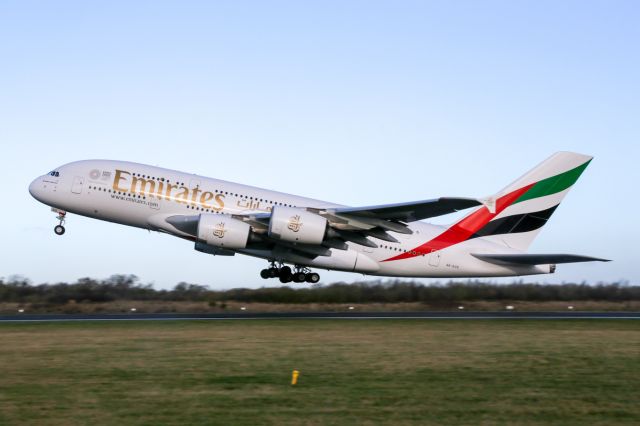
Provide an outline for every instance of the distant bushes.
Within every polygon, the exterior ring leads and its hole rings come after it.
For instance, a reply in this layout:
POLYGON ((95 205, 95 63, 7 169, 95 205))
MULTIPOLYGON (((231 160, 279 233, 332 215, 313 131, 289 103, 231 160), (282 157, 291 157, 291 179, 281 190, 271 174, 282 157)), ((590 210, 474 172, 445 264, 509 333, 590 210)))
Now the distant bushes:
POLYGON ((97 280, 89 278, 82 278, 71 284, 65 283, 32 285, 25 279, 15 278, 5 281, 0 278, 0 301, 5 302, 62 304, 70 301, 83 302, 106 302, 125 299, 134 300, 154 300, 164 292, 155 290, 150 284, 140 284, 137 277, 132 275, 114 275, 105 280, 97 280))
POLYGON ((459 282, 451 281, 445 284, 425 285, 410 281, 390 280, 363 282, 350 284, 338 283, 325 286, 305 287, 294 289, 288 287, 251 289, 236 289, 212 292, 218 300, 271 303, 396 303, 409 302, 438 303, 460 301, 493 301, 510 300, 533 301, 576 301, 580 300, 621 301, 640 300, 640 286, 631 286, 619 283, 591 285, 583 284, 539 284, 518 282, 506 285, 475 281, 459 282))
POLYGON ((28 280, 21 278, 0 279, 0 302, 52 304, 109 302, 119 300, 190 301, 208 302, 211 307, 229 301, 248 303, 297 304, 320 303, 332 304, 339 303, 400 303, 404 302, 447 303, 466 301, 492 301, 513 300, 539 302, 550 301, 640 301, 640 286, 632 286, 625 283, 617 283, 590 285, 584 284, 543 284, 516 282, 507 285, 476 281, 450 281, 444 284, 425 285, 418 282, 395 280, 359 282, 351 284, 341 283, 323 285, 250 289, 212 290, 206 286, 181 282, 170 290, 157 290, 150 284, 141 284, 135 275, 114 275, 104 280, 82 278, 71 284, 65 283, 32 285, 28 280))

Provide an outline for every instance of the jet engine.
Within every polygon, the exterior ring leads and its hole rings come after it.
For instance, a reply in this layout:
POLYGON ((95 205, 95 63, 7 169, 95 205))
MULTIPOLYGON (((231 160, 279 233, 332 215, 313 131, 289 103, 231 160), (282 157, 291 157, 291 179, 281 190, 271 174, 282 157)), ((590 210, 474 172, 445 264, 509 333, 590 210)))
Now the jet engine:
POLYGON ((201 214, 198 222, 197 235, 198 240, 206 243, 209 245, 229 249, 241 249, 246 247, 250 236, 251 226, 244 222, 224 215, 206 214, 201 214))
POLYGON ((269 226, 268 234, 270 237, 290 242, 309 244, 319 244, 323 241, 327 227, 327 220, 320 216, 302 209, 282 206, 275 206, 272 211, 269 226))

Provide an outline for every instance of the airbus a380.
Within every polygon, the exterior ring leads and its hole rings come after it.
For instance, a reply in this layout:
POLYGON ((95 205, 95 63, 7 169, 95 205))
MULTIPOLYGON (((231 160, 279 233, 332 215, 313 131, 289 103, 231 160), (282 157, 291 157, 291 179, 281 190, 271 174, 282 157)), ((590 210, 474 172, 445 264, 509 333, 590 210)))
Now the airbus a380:
POLYGON ((88 160, 69 163, 35 179, 28 187, 31 195, 57 212, 59 223, 53 231, 62 236, 67 212, 112 222, 166 233, 194 242, 196 250, 213 255, 233 256, 237 253, 263 258, 270 264, 259 273, 264 278, 278 278, 282 282, 318 282, 321 276, 308 268, 356 272, 369 275, 404 277, 498 277, 554 273, 557 264, 590 261, 607 261, 599 258, 566 254, 528 254, 527 249, 591 160, 590 156, 568 152, 558 152, 493 196, 479 199, 448 197, 406 203, 361 207, 351 207, 132 162, 104 160, 88 160), (422 220, 473 208, 470 213, 450 226, 431 225, 422 220))

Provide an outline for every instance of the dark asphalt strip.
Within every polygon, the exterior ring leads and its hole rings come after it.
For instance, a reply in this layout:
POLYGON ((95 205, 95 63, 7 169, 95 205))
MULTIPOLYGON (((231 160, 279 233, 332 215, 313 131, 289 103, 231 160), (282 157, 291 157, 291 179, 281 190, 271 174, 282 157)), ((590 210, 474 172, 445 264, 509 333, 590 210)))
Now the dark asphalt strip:
POLYGON ((0 315, 0 322, 23 322, 80 321, 100 321, 129 320, 148 321, 179 320, 231 320, 280 319, 555 319, 640 319, 640 312, 510 312, 499 311, 495 312, 298 312, 264 313, 194 313, 183 314, 177 313, 87 314, 30 314, 0 315))

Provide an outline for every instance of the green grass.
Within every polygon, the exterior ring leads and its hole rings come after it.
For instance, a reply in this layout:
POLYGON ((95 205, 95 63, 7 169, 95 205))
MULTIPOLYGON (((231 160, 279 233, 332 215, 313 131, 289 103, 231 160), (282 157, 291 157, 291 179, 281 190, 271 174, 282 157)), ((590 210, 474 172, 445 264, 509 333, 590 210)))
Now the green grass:
POLYGON ((64 323, 0 324, 0 424, 103 425, 230 424, 417 424, 581 424, 640 424, 640 322, 610 320, 516 321, 496 320, 248 320, 244 321, 64 323), (289 385, 293 368, 301 372, 297 387, 289 385))

